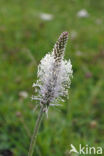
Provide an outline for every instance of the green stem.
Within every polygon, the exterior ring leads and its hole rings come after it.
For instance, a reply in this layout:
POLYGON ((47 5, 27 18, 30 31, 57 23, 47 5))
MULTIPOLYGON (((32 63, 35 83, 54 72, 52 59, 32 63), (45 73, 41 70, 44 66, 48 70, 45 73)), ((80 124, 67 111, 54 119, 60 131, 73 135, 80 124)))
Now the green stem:
POLYGON ((39 126, 41 122, 44 111, 42 110, 44 110, 44 106, 42 106, 39 113, 36 123, 34 130, 34 131, 31 141, 29 151, 28 156, 32 156, 33 155, 33 151, 35 146, 37 136, 39 128, 39 126))

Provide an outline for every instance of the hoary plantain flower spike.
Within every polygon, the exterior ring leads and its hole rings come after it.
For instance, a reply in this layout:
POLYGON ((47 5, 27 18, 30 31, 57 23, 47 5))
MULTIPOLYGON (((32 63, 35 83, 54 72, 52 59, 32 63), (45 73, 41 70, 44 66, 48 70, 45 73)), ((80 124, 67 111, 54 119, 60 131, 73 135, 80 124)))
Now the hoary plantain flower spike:
POLYGON ((37 96, 33 96, 32 99, 41 101, 39 103, 41 107, 40 112, 37 119, 35 126, 34 132, 32 137, 30 146, 28 156, 32 156, 35 145, 37 135, 42 118, 45 110, 46 114, 48 111, 49 106, 59 105, 58 102, 63 99, 64 96, 68 95, 68 88, 70 88, 70 79, 72 76, 72 66, 70 60, 64 60, 64 53, 66 45, 68 38, 68 34, 67 32, 63 32, 60 36, 53 49, 52 53, 48 53, 41 61, 38 67, 38 71, 37 75, 38 79, 36 83, 33 84, 33 87, 35 87, 35 92, 37 92, 37 96))
POLYGON ((32 99, 35 100, 39 100, 41 107, 43 104, 45 109, 47 112, 48 107, 54 105, 58 105, 59 100, 63 100, 63 97, 68 95, 68 88, 70 88, 70 79, 72 76, 72 67, 70 59, 67 61, 68 60, 64 60, 64 54, 66 45, 68 38, 68 32, 63 32, 60 36, 58 40, 54 46, 52 53, 48 53, 41 61, 38 67, 38 75, 37 73, 38 79, 36 83, 37 84, 33 84, 33 87, 35 87, 35 91, 39 92, 38 93, 37 96, 33 96, 32 99))

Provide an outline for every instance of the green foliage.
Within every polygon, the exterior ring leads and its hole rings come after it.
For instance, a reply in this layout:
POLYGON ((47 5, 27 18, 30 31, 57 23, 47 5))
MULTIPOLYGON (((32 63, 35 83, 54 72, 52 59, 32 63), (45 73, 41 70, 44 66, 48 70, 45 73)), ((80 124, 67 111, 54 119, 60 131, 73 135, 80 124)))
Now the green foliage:
POLYGON ((76 147, 80 144, 84 145, 88 144, 92 146, 103 146, 104 136, 104 112, 103 114, 104 106, 104 33, 104 0, 90 0, 85 1, 79 0, 55 0, 57 1, 47 0, 43 1, 39 0, 19 1, 21 0, 0 0, 0 152, 2 156, 6 156, 6 152, 11 156, 27 156, 29 148, 30 140, 34 127, 38 112, 33 113, 33 110, 37 103, 31 101, 30 97, 34 93, 32 89, 32 83, 36 81, 37 66, 40 60, 46 53, 52 49, 55 42, 60 33, 67 30, 70 34, 72 31, 77 32, 77 36, 71 40, 70 36, 66 50, 66 59, 70 58, 72 62, 74 74, 70 91, 70 98, 65 100, 62 107, 49 109, 49 118, 44 117, 38 136, 36 148, 33 156, 60 156, 67 155, 67 150, 70 149, 69 145, 73 143, 76 147), (89 18, 78 18, 76 13, 82 9, 86 9, 89 14, 89 18), (51 14, 55 17, 49 21, 45 21, 40 18, 40 13, 45 13, 43 12, 51 14), (20 95, 21 91, 24 91, 28 93, 28 97, 24 98, 20 95))

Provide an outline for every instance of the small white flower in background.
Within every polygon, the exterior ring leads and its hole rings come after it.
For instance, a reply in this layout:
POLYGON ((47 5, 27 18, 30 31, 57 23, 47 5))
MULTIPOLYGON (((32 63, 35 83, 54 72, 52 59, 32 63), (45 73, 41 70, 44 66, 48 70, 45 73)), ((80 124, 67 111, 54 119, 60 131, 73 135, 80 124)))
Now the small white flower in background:
POLYGON ((85 18, 89 17, 89 15, 87 11, 88 10, 83 9, 81 10, 77 13, 77 16, 80 18, 85 18))
POLYGON ((52 14, 42 13, 41 12, 40 17, 41 19, 47 21, 49 21, 53 19, 53 15, 52 14))
POLYGON ((25 91, 20 91, 19 94, 20 97, 25 99, 26 98, 28 97, 28 93, 25 91))
POLYGON ((95 21, 97 25, 101 25, 102 23, 102 19, 96 19, 96 21, 95 21))
POLYGON ((76 50, 76 55, 78 56, 82 56, 83 54, 83 52, 82 52, 78 50, 77 52, 76 50))
POLYGON ((73 30, 71 32, 71 39, 73 40, 77 38, 77 32, 73 30))
POLYGON ((70 79, 72 76, 72 67, 70 59, 67 61, 68 60, 64 60, 64 53, 66 45, 68 38, 68 34, 67 32, 63 32, 60 36, 53 49, 52 53, 48 53, 41 61, 38 67, 38 71, 37 75, 38 79, 36 83, 33 84, 33 87, 35 87, 35 91, 37 94, 37 96, 33 96, 32 99, 35 100, 39 100, 40 102, 40 106, 44 105, 45 110, 47 113, 49 105, 50 106, 54 106, 54 105, 58 106, 59 104, 57 103, 61 100, 63 100, 63 97, 68 95, 68 90, 70 87, 71 80, 70 79))

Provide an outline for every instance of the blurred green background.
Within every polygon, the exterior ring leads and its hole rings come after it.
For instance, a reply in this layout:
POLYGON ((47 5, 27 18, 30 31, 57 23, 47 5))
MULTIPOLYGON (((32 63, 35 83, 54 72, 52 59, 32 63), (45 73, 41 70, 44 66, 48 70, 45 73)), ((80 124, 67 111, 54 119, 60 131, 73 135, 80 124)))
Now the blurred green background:
POLYGON ((71 87, 69 94, 70 98, 65 100, 62 107, 49 109, 49 115, 48 120, 45 115, 38 135, 36 148, 35 149, 34 156, 67 156, 70 149, 70 144, 74 144, 77 149, 79 144, 97 147, 98 146, 104 147, 104 1, 102 0, 42 0, 0 0, 0 152, 1 156, 27 156, 31 137, 39 110, 34 113, 33 110, 36 105, 36 101, 31 101, 31 96, 35 93, 31 85, 36 81, 37 67, 42 57, 48 52, 52 50, 54 44, 62 31, 69 31, 69 40, 67 45, 65 57, 66 59, 70 58, 72 62, 74 72, 71 87))

